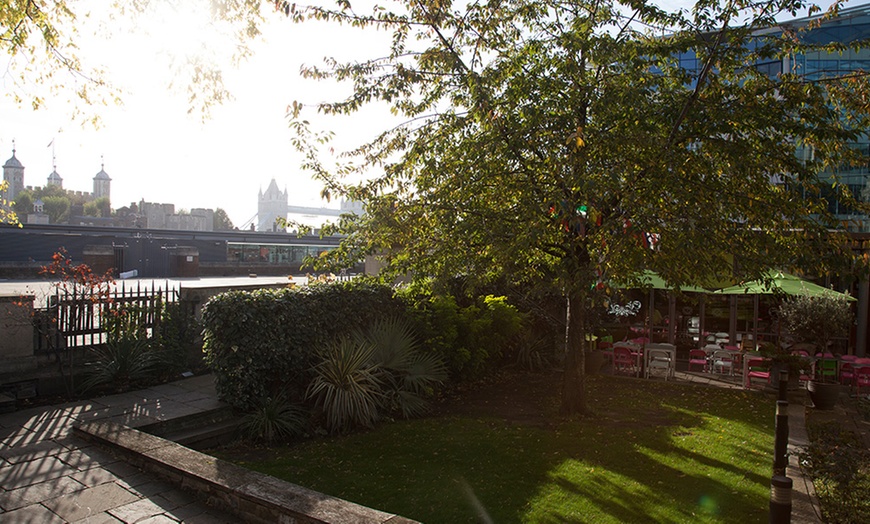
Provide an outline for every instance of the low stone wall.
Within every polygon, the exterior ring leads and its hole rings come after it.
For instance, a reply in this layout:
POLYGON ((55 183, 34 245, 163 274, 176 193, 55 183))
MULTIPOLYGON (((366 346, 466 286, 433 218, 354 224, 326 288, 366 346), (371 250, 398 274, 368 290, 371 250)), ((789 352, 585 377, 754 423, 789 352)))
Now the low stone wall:
POLYGON ((126 457, 128 462, 141 469, 155 474, 187 490, 198 493, 211 505, 253 523, 344 524, 356 523, 413 524, 417 522, 399 516, 386 513, 317 492, 267 475, 252 471, 220 459, 187 448, 175 443, 111 421, 94 421, 77 426, 74 430, 77 435, 101 444, 126 457))

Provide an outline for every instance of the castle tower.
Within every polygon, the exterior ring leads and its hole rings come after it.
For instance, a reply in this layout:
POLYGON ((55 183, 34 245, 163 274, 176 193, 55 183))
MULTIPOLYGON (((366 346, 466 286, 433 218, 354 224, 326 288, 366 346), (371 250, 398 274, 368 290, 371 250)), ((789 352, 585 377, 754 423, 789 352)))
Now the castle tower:
POLYGON ((7 160, 3 166, 3 180, 9 183, 4 196, 9 201, 14 201, 17 195, 24 190, 24 167, 16 157, 15 154, 14 142, 13 141, 12 157, 7 160))
POLYGON ((104 170, 104 164, 101 162, 101 170, 97 173, 93 179, 93 195, 94 199, 105 197, 110 200, 110 185, 111 179, 108 174, 104 170))
POLYGON ((62 189, 63 185, 63 180, 61 176, 57 173, 56 168, 54 164, 52 173, 48 176, 47 181, 47 186, 57 186, 62 189))
POLYGON ((283 192, 279 190, 274 177, 270 183, 265 193, 260 189, 258 200, 258 231, 283 231, 285 228, 279 228, 276 223, 276 219, 280 217, 286 219, 288 210, 288 194, 286 188, 283 192))

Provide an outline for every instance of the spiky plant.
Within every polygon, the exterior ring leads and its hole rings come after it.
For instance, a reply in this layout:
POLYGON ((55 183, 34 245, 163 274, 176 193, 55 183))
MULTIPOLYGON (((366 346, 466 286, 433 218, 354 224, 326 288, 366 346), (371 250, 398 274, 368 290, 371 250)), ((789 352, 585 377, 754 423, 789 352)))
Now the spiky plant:
POLYGON ((445 365, 439 357, 431 353, 425 353, 421 351, 408 321, 397 316, 377 321, 369 330, 357 334, 357 339, 360 344, 368 344, 374 349, 370 360, 379 367, 381 380, 384 385, 383 408, 388 411, 400 411, 405 418, 419 415, 425 412, 427 405, 425 397, 431 395, 436 385, 442 383, 447 377, 445 365))
POLYGON ((351 338, 342 338, 322 352, 322 361, 314 367, 314 377, 307 390, 307 396, 315 401, 315 406, 323 411, 327 428, 330 432, 342 432, 358 425, 372 427, 379 416, 379 408, 383 395, 383 385, 379 377, 378 366, 371 362, 373 351, 372 345, 359 343, 351 338))
POLYGON ((104 345, 92 348, 90 352, 91 359, 86 366, 81 388, 85 391, 100 385, 110 384, 119 390, 125 390, 135 383, 153 378, 158 371, 160 363, 159 355, 151 347, 148 341, 132 337, 122 337, 113 340, 104 345))
POLYGON ((303 434, 307 426, 307 416, 303 408, 290 402, 285 394, 280 393, 272 397, 262 399, 254 410, 243 417, 240 428, 249 438, 270 442, 303 434))

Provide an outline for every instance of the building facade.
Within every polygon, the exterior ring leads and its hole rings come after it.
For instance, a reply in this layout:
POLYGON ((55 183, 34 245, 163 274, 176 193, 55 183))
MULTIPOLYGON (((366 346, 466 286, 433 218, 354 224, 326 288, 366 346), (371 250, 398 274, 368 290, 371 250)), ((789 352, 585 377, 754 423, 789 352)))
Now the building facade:
MULTIPOLYGON (((870 3, 858 6, 839 10, 838 15, 828 20, 822 20, 822 15, 802 18, 782 22, 779 26, 758 31, 758 37, 779 36, 785 31, 802 30, 798 34, 805 43, 815 45, 842 44, 846 47, 842 52, 812 51, 757 62, 753 65, 760 71, 772 77, 786 73, 795 74, 806 82, 819 82, 831 77, 838 77, 856 74, 860 75, 870 72, 870 49, 854 50, 849 44, 870 38, 870 3)), ((845 166, 836 173, 828 172, 819 175, 830 178, 835 175, 847 186, 857 200, 870 203, 870 162, 860 166, 845 166)), ((858 233, 870 232, 870 217, 846 206, 833 192, 828 199, 830 210, 847 230, 858 233)), ((695 79, 703 64, 693 52, 677 55, 682 68, 695 73, 695 79)), ((865 134, 863 139, 851 145, 870 159, 870 135, 865 134)), ((811 158, 813 151, 801 148, 798 153, 803 158, 811 158)))

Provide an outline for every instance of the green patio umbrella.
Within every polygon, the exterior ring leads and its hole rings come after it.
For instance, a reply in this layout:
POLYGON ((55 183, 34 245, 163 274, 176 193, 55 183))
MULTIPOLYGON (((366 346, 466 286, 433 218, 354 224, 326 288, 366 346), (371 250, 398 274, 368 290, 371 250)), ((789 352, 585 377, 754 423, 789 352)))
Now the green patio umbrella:
POLYGON ((668 283, 657 273, 651 270, 643 270, 637 278, 639 285, 638 287, 665 290, 677 290, 683 292, 708 293, 707 289, 701 287, 689 285, 683 285, 676 288, 668 283))
POLYGON ((772 269, 768 274, 768 280, 762 279, 742 283, 715 291, 714 294, 735 295, 754 295, 753 336, 756 343, 758 339, 757 329, 759 304, 758 295, 779 295, 794 296, 799 295, 839 297, 845 296, 848 301, 857 301, 854 297, 816 284, 785 272, 772 269))
POLYGON ((756 280, 728 287, 715 291, 716 294, 744 294, 749 295, 770 294, 824 296, 838 297, 846 296, 849 301, 856 301, 854 297, 816 284, 802 279, 796 276, 780 271, 769 271, 769 282, 765 282, 764 279, 756 280))

